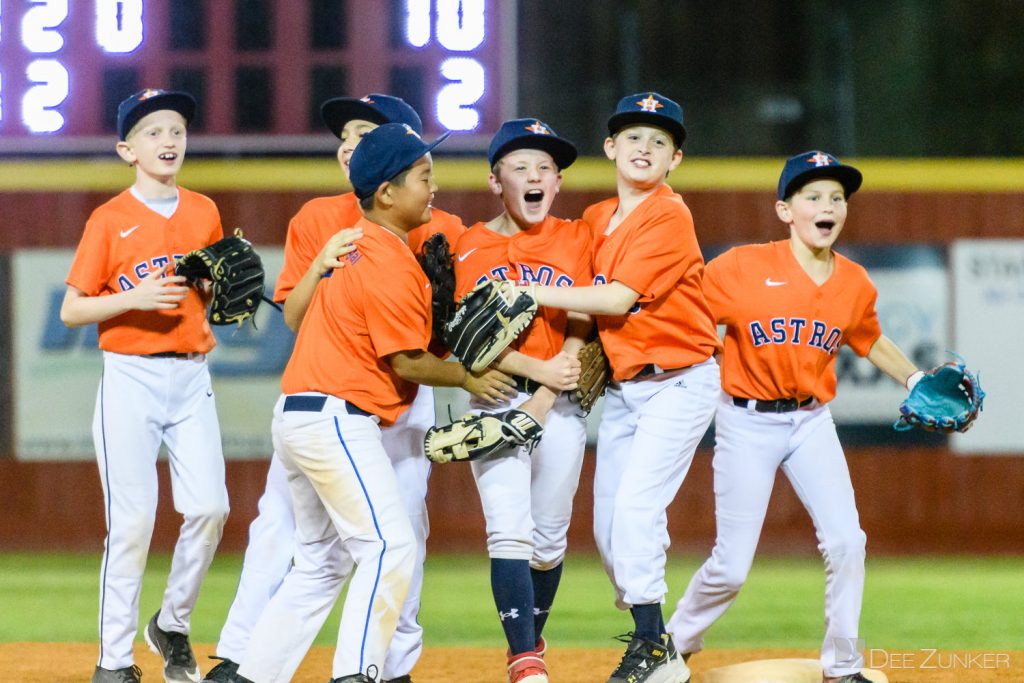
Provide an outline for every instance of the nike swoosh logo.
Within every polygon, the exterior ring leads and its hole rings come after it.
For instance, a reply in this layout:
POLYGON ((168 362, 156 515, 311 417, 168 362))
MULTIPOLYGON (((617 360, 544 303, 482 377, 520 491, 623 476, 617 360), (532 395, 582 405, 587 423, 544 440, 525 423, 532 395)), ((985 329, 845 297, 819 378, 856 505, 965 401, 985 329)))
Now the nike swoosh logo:
POLYGON ((136 225, 128 229, 120 231, 120 237, 125 238, 131 234, 140 227, 140 225, 136 225))
POLYGON ((458 256, 457 258, 460 263, 464 261, 467 258, 474 252, 478 249, 474 248, 458 256))
POLYGON ((773 281, 770 277, 765 279, 765 285, 771 287, 787 285, 787 282, 781 282, 773 281))

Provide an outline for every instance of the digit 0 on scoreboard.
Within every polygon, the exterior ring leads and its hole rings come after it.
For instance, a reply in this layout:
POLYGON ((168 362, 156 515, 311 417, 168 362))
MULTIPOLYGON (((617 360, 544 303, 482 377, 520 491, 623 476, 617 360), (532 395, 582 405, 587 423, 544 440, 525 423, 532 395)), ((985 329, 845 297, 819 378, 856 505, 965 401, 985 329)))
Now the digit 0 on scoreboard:
POLYGON ((201 107, 193 128, 192 149, 213 152, 303 152, 330 148, 319 120, 319 103, 330 97, 381 91, 402 96, 422 114, 428 137, 449 129, 461 133, 446 148, 483 149, 501 121, 516 114, 515 27, 517 0, 151 0, 0 0, 0 153, 109 152, 117 102, 142 87, 185 89, 196 95, 201 107))

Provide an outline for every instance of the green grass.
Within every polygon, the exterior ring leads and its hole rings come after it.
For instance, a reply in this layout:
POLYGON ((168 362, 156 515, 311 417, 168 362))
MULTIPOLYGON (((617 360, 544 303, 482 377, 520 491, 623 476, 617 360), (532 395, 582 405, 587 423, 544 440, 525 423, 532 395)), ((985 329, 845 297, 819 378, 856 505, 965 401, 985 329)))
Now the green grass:
MULTIPOLYGON (((929 557, 925 558, 869 558, 861 634, 869 647, 962 649, 1019 648, 1024 626, 1024 593, 1021 589, 1024 558, 929 557)), ((0 641, 94 641, 96 633, 99 556, 70 554, 0 554, 0 641)), ((757 559, 747 584, 736 603, 707 635, 707 648, 818 648, 822 636, 823 572, 818 558, 762 558, 757 559)), ((483 554, 428 556, 421 619, 428 645, 500 645, 503 641, 490 594, 487 558, 483 554)), ((596 556, 572 554, 567 562, 559 595, 546 634, 557 643, 576 646, 617 647, 611 636, 630 630, 629 616, 612 607, 612 591, 596 556)), ((206 581, 192 621, 194 642, 215 642, 234 592, 242 559, 237 555, 222 555, 217 558, 206 581)), ((151 556, 140 601, 143 620, 158 608, 169 563, 168 554, 151 556)), ((672 556, 668 578, 670 589, 666 617, 703 558, 690 555, 672 556)), ((331 645, 336 637, 338 613, 337 607, 316 642, 331 645)))

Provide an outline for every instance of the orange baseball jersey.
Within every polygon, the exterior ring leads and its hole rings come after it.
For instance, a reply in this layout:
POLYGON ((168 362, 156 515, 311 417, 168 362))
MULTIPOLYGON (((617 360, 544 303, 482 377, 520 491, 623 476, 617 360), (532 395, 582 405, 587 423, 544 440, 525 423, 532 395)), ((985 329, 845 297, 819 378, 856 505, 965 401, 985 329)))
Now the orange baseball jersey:
MULTIPOLYGON (((305 274, 310 265, 330 238, 341 229, 354 226, 363 217, 355 193, 350 192, 340 195, 313 199, 305 204, 289 223, 286 240, 284 265, 275 287, 274 300, 282 303, 305 274)), ((453 248, 458 238, 465 229, 460 219, 434 207, 431 221, 409 232, 408 245, 416 255, 420 255, 423 242, 436 232, 444 232, 453 248)))
POLYGON ((722 365, 722 384, 724 391, 735 397, 769 400, 784 398, 805 399, 812 396, 822 403, 832 400, 836 393, 835 358, 841 343, 850 346, 858 355, 865 356, 882 333, 875 308, 876 289, 862 266, 834 252, 834 271, 820 287, 807 275, 793 254, 788 241, 777 241, 766 244, 749 245, 731 249, 708 263, 704 280, 704 291, 717 321, 727 327, 722 365))
MULTIPOLYGON (((90 216, 75 255, 66 283, 89 296, 103 296, 134 289, 145 275, 158 271, 174 259, 219 240, 223 235, 219 212, 209 197, 179 187, 178 208, 169 219, 148 208, 127 189, 96 209, 90 216)), ((207 353, 216 343, 205 315, 206 302, 193 287, 184 298, 175 309, 146 311, 132 310, 98 324, 100 348, 111 352, 142 355, 165 352, 207 353)))
POLYGON ((395 374, 386 359, 388 355, 407 350, 426 350, 431 335, 431 288, 413 253, 397 235, 364 218, 353 224, 363 228, 364 234, 357 250, 345 256, 348 266, 333 270, 317 287, 299 331, 293 352, 282 378, 282 393, 318 392, 337 396, 380 417, 382 425, 390 425, 408 408, 416 394, 417 384, 405 381, 395 374))
MULTIPOLYGON (((480 222, 464 232, 454 249, 457 297, 463 296, 485 279, 495 279, 534 282, 543 285, 567 287, 577 284, 588 285, 592 280, 590 231, 582 221, 571 221, 548 216, 541 224, 512 236, 497 234, 480 222)), ((541 308, 531 324, 513 345, 515 349, 534 358, 547 359, 561 351, 565 338, 568 312, 560 309, 541 308)))
POLYGON ((583 219, 593 231, 595 285, 618 281, 641 294, 636 304, 625 316, 596 316, 600 337, 611 364, 615 381, 629 379, 650 363, 665 369, 686 367, 707 360, 721 347, 708 305, 701 290, 704 262, 695 233, 692 217, 681 197, 663 184, 647 198, 609 235, 603 234, 619 202, 615 197, 591 206, 584 212, 583 219))

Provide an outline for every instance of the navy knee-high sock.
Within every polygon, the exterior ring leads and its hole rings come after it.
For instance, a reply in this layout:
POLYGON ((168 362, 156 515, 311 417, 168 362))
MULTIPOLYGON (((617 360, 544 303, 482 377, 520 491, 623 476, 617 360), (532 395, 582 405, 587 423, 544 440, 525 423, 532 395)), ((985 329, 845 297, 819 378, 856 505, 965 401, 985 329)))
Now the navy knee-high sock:
POLYGON ((491 581, 492 591, 501 622, 510 650, 513 655, 533 650, 536 642, 533 613, 534 603, 534 590, 528 561, 491 558, 491 581))
POLYGON ((662 619, 660 603, 635 605, 630 608, 635 623, 634 635, 643 639, 655 642, 660 642, 662 629, 659 625, 662 619))
POLYGON ((563 565, 559 565, 549 570, 539 570, 531 568, 531 573, 534 595, 534 621, 535 637, 539 641, 557 591, 561 576, 563 565))

